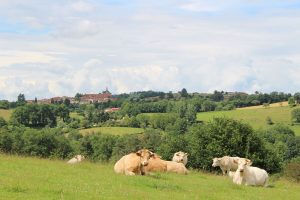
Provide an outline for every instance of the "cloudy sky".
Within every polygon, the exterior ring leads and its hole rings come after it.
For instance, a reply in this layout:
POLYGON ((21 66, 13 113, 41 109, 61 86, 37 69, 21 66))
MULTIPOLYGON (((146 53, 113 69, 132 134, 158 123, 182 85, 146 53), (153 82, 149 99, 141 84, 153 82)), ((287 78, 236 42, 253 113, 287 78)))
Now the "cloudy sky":
POLYGON ((283 1, 271 0, 209 0, 163 0, 157 1, 135 0, 0 0, 0 99, 15 100, 19 93, 24 93, 27 99, 67 95, 72 97, 77 93, 99 93, 107 87, 114 94, 143 90, 178 91, 185 87, 190 92, 210 92, 216 90, 253 92, 258 91, 264 92, 281 91, 293 93, 300 90, 300 1, 287 0, 283 1))

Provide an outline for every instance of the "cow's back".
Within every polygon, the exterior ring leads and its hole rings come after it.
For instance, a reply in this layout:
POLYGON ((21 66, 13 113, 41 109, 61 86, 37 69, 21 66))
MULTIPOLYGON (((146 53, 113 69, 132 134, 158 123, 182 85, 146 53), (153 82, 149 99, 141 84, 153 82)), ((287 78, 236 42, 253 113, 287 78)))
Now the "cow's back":
POLYGON ((249 173, 247 174, 246 181, 247 182, 251 183, 251 185, 265 186, 267 185, 268 177, 268 173, 263 169, 261 169, 257 167, 250 167, 249 165, 248 169, 249 173))
POLYGON ((163 172, 167 171, 167 165, 166 161, 161 159, 157 157, 153 157, 155 158, 150 158, 148 162, 148 165, 146 166, 144 166, 144 171, 145 173, 152 172, 163 172))
POLYGON ((188 172, 188 171, 183 163, 179 163, 172 161, 166 161, 167 165, 167 171, 169 172, 173 172, 181 174, 187 174, 188 172))
POLYGON ((119 160, 115 163, 114 167, 114 171, 117 173, 122 173, 122 175, 125 171, 124 161, 126 156, 127 155, 124 156, 119 160))

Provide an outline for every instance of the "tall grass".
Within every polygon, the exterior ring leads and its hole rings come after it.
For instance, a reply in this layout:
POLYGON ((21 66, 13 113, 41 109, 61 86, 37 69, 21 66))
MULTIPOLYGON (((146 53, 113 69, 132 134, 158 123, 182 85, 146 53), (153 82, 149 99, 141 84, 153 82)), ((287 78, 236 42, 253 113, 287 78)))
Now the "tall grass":
POLYGON ((11 199, 105 199, 181 199, 218 199, 222 200, 259 199, 270 199, 274 200, 279 199, 299 199, 300 191, 300 185, 283 180, 280 180, 273 183, 274 187, 270 188, 250 187, 234 185, 227 176, 225 177, 193 171, 188 175, 166 174, 157 174, 153 176, 138 176, 132 177, 120 175, 114 173, 112 164, 89 163, 88 161, 75 165, 68 165, 65 161, 45 160, 34 158, 28 158, 4 155, 0 155, 0 199, 10 200, 11 199))

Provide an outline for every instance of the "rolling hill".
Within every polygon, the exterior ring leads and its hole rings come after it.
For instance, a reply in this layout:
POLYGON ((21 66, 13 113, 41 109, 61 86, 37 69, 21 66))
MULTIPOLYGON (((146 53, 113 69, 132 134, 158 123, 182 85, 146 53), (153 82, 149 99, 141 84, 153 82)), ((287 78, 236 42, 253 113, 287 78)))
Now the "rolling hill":
POLYGON ((288 126, 293 130, 294 130, 296 135, 300 135, 300 126, 299 124, 293 125, 291 122, 291 111, 295 108, 291 108, 288 106, 271 106, 267 108, 259 107, 247 107, 245 108, 228 111, 220 111, 206 112, 202 112, 197 114, 197 120, 206 122, 214 118, 215 117, 224 117, 222 116, 228 117, 239 120, 241 120, 250 124, 253 128, 258 129, 263 128, 267 128, 271 126, 266 123, 266 118, 269 117, 272 119, 273 123, 280 123, 284 124, 288 126))

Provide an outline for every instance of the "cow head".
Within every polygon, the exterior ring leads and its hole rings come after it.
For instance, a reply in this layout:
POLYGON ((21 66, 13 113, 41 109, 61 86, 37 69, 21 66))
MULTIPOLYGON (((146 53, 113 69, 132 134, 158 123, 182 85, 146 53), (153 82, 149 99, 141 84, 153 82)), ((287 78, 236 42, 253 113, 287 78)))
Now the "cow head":
POLYGON ((76 155, 75 157, 78 161, 82 161, 86 158, 82 155, 76 155))
POLYGON ((238 167, 237 172, 243 173, 246 167, 252 165, 252 161, 248 159, 242 158, 238 158, 240 159, 234 159, 234 163, 238 164, 238 167))
POLYGON ((221 158, 213 158, 213 162, 212 167, 216 167, 220 165, 221 158))
POLYGON ((154 156, 154 155, 155 154, 150 151, 146 149, 143 149, 138 151, 137 150, 136 155, 140 157, 141 161, 141 165, 143 166, 147 166, 148 164, 149 159, 154 156))
POLYGON ((187 159, 188 154, 181 151, 177 152, 176 152, 173 157, 173 161, 180 163, 184 163, 184 160, 188 160, 187 159))

